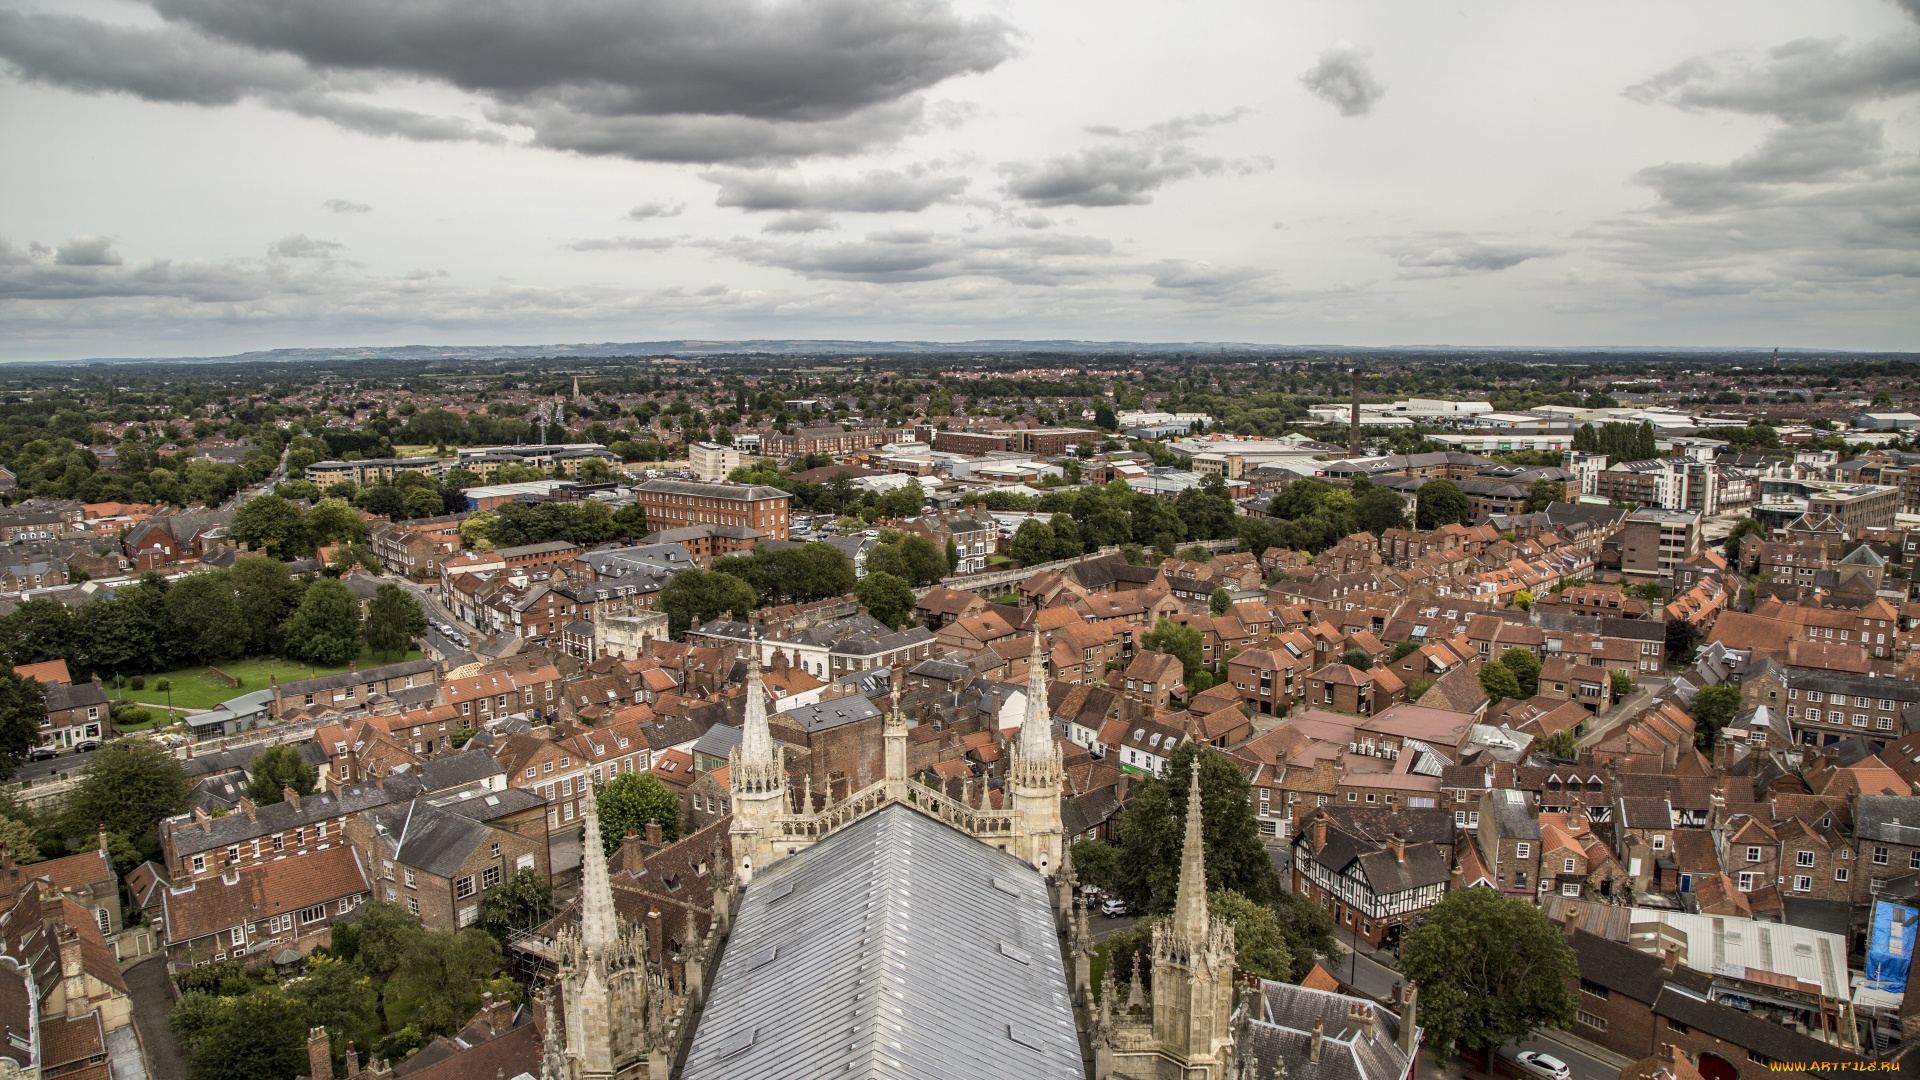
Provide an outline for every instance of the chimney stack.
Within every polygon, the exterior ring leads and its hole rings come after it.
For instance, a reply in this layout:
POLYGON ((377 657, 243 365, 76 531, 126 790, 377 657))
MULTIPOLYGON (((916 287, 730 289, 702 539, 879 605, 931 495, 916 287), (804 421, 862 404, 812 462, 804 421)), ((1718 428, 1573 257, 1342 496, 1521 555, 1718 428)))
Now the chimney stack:
POLYGON ((1361 377, 1357 367, 1350 369, 1351 387, 1351 399, 1349 445, 1350 457, 1358 458, 1361 452, 1360 431, 1360 393, 1361 377))
POLYGON ((243 795, 239 797, 238 804, 241 811, 245 814, 249 821, 256 821, 257 813, 257 808, 255 804, 248 796, 243 795))
POLYGON ((349 1080, 359 1075, 360 1070, 356 1051, 352 1039, 347 1039, 344 1046, 344 1062, 347 1076, 349 1080))
POLYGON ((1417 983, 1409 981, 1406 986, 1404 1002, 1401 1012, 1399 1045, 1403 1053, 1411 1059, 1416 1052, 1418 1043, 1417 1034, 1417 1000, 1418 994, 1417 983))
POLYGON ((1349 1026, 1357 1032, 1360 1039, 1367 1042, 1372 1042, 1376 1034, 1375 1014, 1372 1005, 1356 1002, 1349 1006, 1349 1026))
POLYGON ((283 785, 283 801, 287 802, 297 813, 300 809, 300 796, 296 790, 289 786, 283 785))
POLYGON ((1394 856, 1397 863, 1404 864, 1406 860, 1404 838, 1397 834, 1391 834, 1387 840, 1387 846, 1394 856))
POLYGON ((108 848, 107 831, 103 822, 98 825, 98 851, 104 855, 108 853, 108 848))
POLYGON ((1325 847, 1327 826, 1326 818, 1324 814, 1315 818, 1312 827, 1312 840, 1313 850, 1317 852, 1325 847))
POLYGON ((656 845, 663 843, 663 825, 656 819, 649 819, 645 824, 646 843, 656 845))
POLYGON ((90 1011, 91 1006, 88 997, 82 944, 78 928, 61 922, 56 932, 59 964, 65 993, 67 1017, 76 1018, 90 1011))
POLYGON ((1662 953, 1662 966, 1665 970, 1670 972, 1675 970, 1679 962, 1679 946, 1673 943, 1669 943, 1664 946, 1662 953))
POLYGON ((331 1057, 328 1035, 325 1027, 312 1027, 310 1031, 308 1040, 310 1080, 333 1080, 331 1057))
POLYGON ((1323 1017, 1317 1015, 1314 1019, 1312 1027, 1309 1060, 1316 1065, 1320 1061, 1324 1036, 1324 1024, 1323 1017))
POLYGON ((1566 908, 1566 915, 1564 927, 1565 936, 1571 939, 1579 927, 1583 912, 1578 904, 1568 904, 1566 908))

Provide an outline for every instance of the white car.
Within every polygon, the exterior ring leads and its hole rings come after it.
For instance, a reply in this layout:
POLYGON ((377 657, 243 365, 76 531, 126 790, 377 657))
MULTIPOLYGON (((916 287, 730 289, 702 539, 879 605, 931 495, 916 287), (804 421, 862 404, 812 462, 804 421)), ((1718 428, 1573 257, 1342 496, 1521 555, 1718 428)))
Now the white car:
POLYGON ((1526 1071, 1545 1080, 1571 1080, 1570 1069, 1565 1063, 1550 1055, 1534 1051, 1520 1051, 1514 1056, 1517 1063, 1526 1071))

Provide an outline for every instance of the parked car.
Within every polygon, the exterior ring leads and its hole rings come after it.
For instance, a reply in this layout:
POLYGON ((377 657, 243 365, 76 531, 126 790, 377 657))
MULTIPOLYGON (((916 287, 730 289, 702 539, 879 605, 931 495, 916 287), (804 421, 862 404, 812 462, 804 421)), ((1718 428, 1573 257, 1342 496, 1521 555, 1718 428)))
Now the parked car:
POLYGON ((31 749, 28 754, 28 761, 40 761, 53 759, 58 756, 58 751, 50 747, 41 746, 31 749))
POLYGON ((1102 915, 1108 918, 1115 918, 1122 917, 1128 914, 1128 907, 1124 900, 1118 897, 1110 897, 1102 903, 1100 908, 1102 915))
POLYGON ((78 753, 87 753, 99 749, 100 743, 95 740, 85 740, 75 745, 74 749, 78 753))
POLYGON ((1514 1060, 1527 1072, 1546 1080, 1571 1080, 1570 1069, 1565 1063, 1550 1055, 1535 1051, 1520 1051, 1514 1055, 1514 1060))

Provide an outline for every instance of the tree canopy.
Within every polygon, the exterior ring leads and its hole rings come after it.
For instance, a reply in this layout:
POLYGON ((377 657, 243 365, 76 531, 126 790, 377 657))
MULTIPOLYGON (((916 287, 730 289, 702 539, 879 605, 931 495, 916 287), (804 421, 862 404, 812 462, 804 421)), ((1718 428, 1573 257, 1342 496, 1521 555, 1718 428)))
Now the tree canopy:
POLYGON ((651 772, 621 774, 611 779, 600 791, 596 799, 603 847, 609 856, 617 851, 629 831, 644 836, 649 822, 659 822, 664 842, 672 842, 680 837, 682 824, 681 804, 678 796, 651 772))
POLYGON ((1279 890, 1278 878, 1262 844, 1249 797, 1250 788, 1246 778, 1228 758, 1191 743, 1182 745, 1169 759, 1164 778, 1149 778, 1137 785, 1135 799, 1122 816, 1117 889, 1138 908, 1157 913, 1171 910, 1177 890, 1184 834, 1189 777, 1197 762, 1201 770, 1202 823, 1209 889, 1230 889, 1258 902, 1270 902, 1279 890))
POLYGON ((1560 931, 1537 905, 1483 888, 1452 889, 1407 935, 1401 951, 1402 971, 1419 986, 1420 1020, 1432 1045, 1443 1049, 1458 1043, 1478 1051, 1526 1039, 1537 1026, 1571 1024, 1575 1004, 1567 986, 1579 972, 1573 954, 1560 931))

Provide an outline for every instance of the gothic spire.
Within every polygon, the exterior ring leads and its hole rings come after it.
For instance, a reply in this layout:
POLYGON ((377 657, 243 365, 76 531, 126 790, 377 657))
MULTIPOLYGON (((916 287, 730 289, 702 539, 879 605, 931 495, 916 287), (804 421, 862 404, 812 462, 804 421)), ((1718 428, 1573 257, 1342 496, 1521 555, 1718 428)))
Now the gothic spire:
POLYGON ((765 768, 773 763, 773 745, 768 724, 763 683, 756 639, 748 663, 745 715, 741 748, 741 762, 751 768, 765 768))
POLYGON ((611 890, 608 866, 602 839, 594 785, 587 783, 585 792, 580 801, 583 831, 581 878, 582 913, 581 918, 581 939, 588 956, 597 958, 608 955, 618 942, 619 928, 611 890))
POLYGON ((1047 677, 1041 637, 1037 625, 1033 634, 1025 715, 1019 738, 1018 748, 1022 757, 1031 762, 1045 761, 1055 752, 1051 720, 1047 700, 1047 677))
POLYGON ((1192 765, 1181 870, 1175 908, 1172 919, 1172 928, 1190 943, 1198 943, 1206 939, 1210 926, 1207 898, 1207 882, 1204 861, 1204 847, 1200 777, 1202 759, 1197 756, 1192 765))

